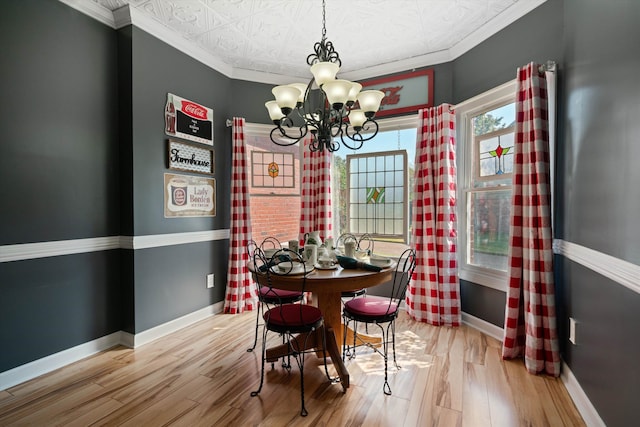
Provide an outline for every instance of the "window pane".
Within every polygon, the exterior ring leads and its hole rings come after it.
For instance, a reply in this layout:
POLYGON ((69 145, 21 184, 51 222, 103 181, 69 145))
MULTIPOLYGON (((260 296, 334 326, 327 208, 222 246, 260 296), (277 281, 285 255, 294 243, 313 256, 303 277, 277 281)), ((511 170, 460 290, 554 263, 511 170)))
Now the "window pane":
POLYGON ((479 162, 479 177, 498 177, 504 174, 513 173, 514 139, 514 132, 502 133, 494 134, 486 138, 477 138, 479 162))
POLYGON ((473 135, 480 136, 501 129, 508 127, 513 126, 515 122, 515 103, 511 103, 476 116, 472 118, 473 135))
POLYGON ((252 169, 252 187, 295 188, 295 177, 296 173, 294 159, 294 155, 290 153, 282 153, 251 151, 252 169))
POLYGON ((487 268, 507 271, 508 260, 509 227, 510 217, 511 191, 497 191, 469 192, 468 207, 468 219, 467 262, 470 264, 487 268))

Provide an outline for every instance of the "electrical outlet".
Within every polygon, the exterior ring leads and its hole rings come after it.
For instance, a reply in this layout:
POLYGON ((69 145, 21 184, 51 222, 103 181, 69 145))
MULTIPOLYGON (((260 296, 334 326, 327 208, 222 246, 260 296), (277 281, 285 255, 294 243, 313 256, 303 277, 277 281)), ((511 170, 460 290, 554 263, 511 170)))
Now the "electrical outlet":
POLYGON ((576 323, 575 319, 570 317, 569 319, 570 323, 569 328, 569 340, 572 344, 576 345, 576 323))
POLYGON ((213 273, 207 275, 207 288, 213 288, 214 286, 214 275, 213 273))

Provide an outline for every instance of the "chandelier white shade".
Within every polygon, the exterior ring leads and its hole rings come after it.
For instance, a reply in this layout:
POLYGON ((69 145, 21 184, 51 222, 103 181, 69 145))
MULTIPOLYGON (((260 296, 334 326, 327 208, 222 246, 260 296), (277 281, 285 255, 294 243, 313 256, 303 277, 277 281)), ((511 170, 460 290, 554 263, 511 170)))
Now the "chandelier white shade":
POLYGON ((272 92, 275 99, 265 103, 270 118, 276 127, 270 133, 271 141, 278 145, 287 146, 295 144, 310 134, 312 139, 309 146, 311 151, 337 151, 340 147, 340 142, 349 149, 356 150, 362 147, 364 142, 372 139, 377 135, 378 125, 374 118, 384 96, 383 92, 376 90, 361 90, 363 85, 336 77, 341 65, 341 61, 331 42, 326 40, 325 2, 323 1, 322 39, 314 45, 314 52, 307 57, 307 63, 313 76, 309 83, 295 83, 273 87, 272 92))

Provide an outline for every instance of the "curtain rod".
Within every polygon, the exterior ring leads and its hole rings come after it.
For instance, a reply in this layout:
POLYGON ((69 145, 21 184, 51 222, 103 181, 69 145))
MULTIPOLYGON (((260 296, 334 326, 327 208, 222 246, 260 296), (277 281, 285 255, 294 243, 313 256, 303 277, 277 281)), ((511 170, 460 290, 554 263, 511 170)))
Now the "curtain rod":
POLYGON ((556 62, 553 60, 547 60, 545 64, 541 64, 538 68, 539 72, 556 72, 557 68, 556 67, 556 62))
MULTIPOLYGON (((556 72, 557 68, 555 60, 547 60, 546 63, 538 65, 538 69, 540 73, 547 72, 556 72)), ((454 105, 450 105, 450 111, 454 110, 459 107, 467 105, 472 102, 473 102, 476 97, 471 98, 454 105)), ((508 85, 515 84, 515 79, 505 83, 495 88, 489 90, 488 92, 493 91, 499 91, 508 85)))

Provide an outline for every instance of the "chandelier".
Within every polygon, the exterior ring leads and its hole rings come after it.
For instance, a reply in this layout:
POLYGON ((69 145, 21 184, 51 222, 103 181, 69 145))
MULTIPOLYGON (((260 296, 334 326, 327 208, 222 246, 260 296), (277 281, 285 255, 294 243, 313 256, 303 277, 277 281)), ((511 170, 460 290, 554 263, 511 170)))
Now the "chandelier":
POLYGON ((331 41, 326 40, 326 27, 325 0, 322 1, 322 37, 320 42, 315 43, 314 52, 307 57, 307 62, 314 77, 309 83, 295 83, 273 87, 272 92, 276 99, 264 103, 275 126, 270 133, 271 142, 281 146, 289 146, 297 143, 310 133, 311 137, 310 150, 334 152, 340 148, 340 144, 335 138, 339 137, 343 145, 352 150, 360 149, 365 141, 371 140, 378 132, 378 125, 374 118, 384 95, 383 91, 373 90, 361 91, 362 85, 358 83, 335 78, 341 66, 341 60, 331 41))

